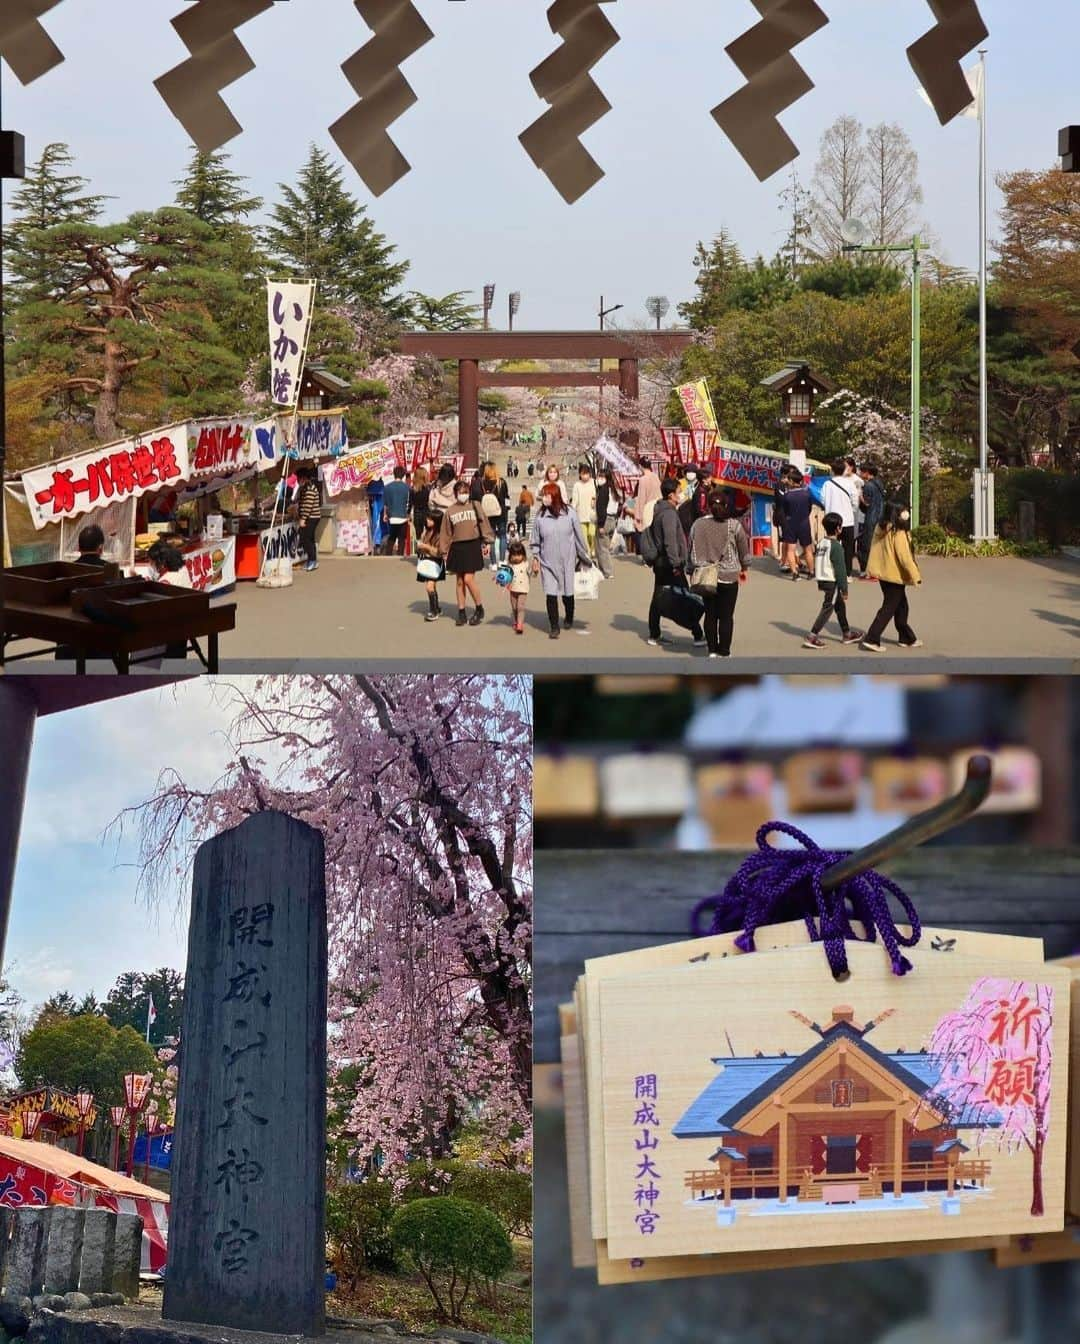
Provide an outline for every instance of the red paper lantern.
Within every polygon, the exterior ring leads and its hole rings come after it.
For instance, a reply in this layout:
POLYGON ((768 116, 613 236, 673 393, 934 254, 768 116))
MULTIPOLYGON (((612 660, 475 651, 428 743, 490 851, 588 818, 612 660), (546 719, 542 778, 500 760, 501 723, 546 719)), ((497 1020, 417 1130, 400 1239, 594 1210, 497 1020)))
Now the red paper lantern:
POLYGON ((20 1114, 23 1135, 24 1139, 33 1140, 39 1128, 42 1118, 42 1112, 38 1111, 27 1111, 20 1114))
POLYGON ((403 468, 410 474, 426 460, 427 436, 423 433, 404 435, 396 437, 392 440, 397 465, 403 468))
POLYGON ((125 1123, 126 1108, 122 1105, 116 1105, 109 1108, 109 1112, 111 1124, 116 1128, 120 1128, 125 1123))
POLYGON ((128 1073, 124 1075, 124 1085, 127 1108, 130 1112, 137 1112, 141 1111, 148 1098, 153 1079, 153 1075, 149 1073, 145 1074, 128 1073))
POLYGON ((613 472, 612 477, 618 489, 624 498, 633 497, 636 493, 641 478, 640 475, 632 475, 624 473, 613 472))
POLYGON ((425 462, 430 463, 436 462, 442 453, 445 436, 445 430, 430 430, 425 432, 426 445, 425 450, 425 462))
POLYGON ((156 1112, 148 1112, 146 1116, 146 1130, 148 1135, 152 1137, 162 1128, 162 1121, 156 1112))
POLYGON ((93 1094, 86 1087, 81 1087, 76 1094, 76 1105, 80 1118, 85 1121, 88 1117, 93 1106, 94 1098, 93 1094))

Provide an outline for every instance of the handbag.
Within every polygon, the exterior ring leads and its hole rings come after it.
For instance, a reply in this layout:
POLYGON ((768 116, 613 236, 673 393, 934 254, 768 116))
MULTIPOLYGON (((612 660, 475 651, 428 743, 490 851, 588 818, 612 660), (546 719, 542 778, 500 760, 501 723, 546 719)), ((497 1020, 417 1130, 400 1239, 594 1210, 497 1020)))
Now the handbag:
POLYGON ((417 564, 417 574, 420 579, 438 581, 444 577, 444 569, 441 561, 433 557, 426 556, 420 558, 417 564))
POLYGON ((628 516, 621 517, 616 525, 616 530, 620 535, 627 536, 632 535, 637 531, 634 519, 628 516))
POLYGON ((598 592, 601 579, 600 570, 594 567, 575 572, 574 581, 574 599, 586 601, 598 600, 598 592))
POLYGON ((690 575, 690 588, 692 592, 703 595, 715 595, 719 582, 720 566, 715 563, 707 563, 694 568, 690 575))

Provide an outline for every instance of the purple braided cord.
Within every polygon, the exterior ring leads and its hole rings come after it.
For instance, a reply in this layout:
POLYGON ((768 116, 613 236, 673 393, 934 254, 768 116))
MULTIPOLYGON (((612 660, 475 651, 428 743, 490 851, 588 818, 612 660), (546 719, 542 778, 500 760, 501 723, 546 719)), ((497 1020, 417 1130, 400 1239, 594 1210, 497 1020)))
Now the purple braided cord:
POLYGON ((760 926, 803 918, 812 941, 822 941, 834 976, 848 974, 845 940, 859 940, 851 921, 862 923, 867 941, 874 942, 879 933, 895 975, 903 975, 913 968, 900 947, 913 947, 921 937, 921 922, 911 901, 897 884, 872 869, 853 877, 827 893, 821 888, 822 875, 850 852, 822 850, 807 834, 787 823, 773 820, 760 827, 756 835, 757 851, 746 858, 721 892, 698 901, 691 915, 691 931, 694 937, 744 930, 734 942, 743 953, 755 951, 755 932, 760 926), (889 895, 895 898, 903 909, 912 930, 908 937, 901 934, 889 907, 889 895), (768 844, 768 836, 775 832, 786 834, 805 847, 801 850, 777 849, 768 844), (706 914, 712 914, 708 927, 703 926, 706 914))

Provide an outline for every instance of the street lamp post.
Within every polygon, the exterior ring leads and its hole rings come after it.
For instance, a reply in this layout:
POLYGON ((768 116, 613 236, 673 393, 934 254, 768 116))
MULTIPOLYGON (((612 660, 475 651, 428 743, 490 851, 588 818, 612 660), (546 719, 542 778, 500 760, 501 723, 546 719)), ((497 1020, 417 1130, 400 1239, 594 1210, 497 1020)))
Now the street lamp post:
POLYGON ((842 250, 846 252, 875 253, 910 253, 912 259, 911 340, 911 432, 910 468, 911 490, 910 510, 912 527, 916 528, 920 525, 921 423, 921 253, 927 245, 916 233, 907 243, 891 245, 867 243, 863 240, 870 232, 859 220, 845 220, 841 231, 844 240, 842 250))
POLYGON ((115 1171, 119 1171, 120 1132, 126 1118, 126 1108, 123 1104, 110 1107, 109 1112, 110 1121, 113 1127, 113 1139, 111 1168, 115 1171))
MULTIPOLYGON (((600 379, 598 409, 598 426, 600 434, 604 433, 603 415, 604 411, 604 360, 601 355, 600 362, 600 379)), ((605 322, 608 315, 619 310, 624 306, 620 303, 605 308, 604 295, 600 295, 599 322, 601 332, 605 331, 605 322)))
POLYGON ((145 1125, 146 1131, 146 1150, 143 1171, 143 1183, 148 1183, 152 1139, 162 1127, 162 1121, 158 1114, 158 1108, 156 1100, 147 1104, 145 1125))
POLYGON ((84 1150, 85 1133, 89 1115, 93 1106, 94 1098, 92 1092, 84 1085, 80 1085, 76 1094, 76 1104, 79 1116, 79 1128, 77 1144, 77 1155, 82 1157, 84 1150))
POLYGON ((149 1073, 145 1074, 129 1073, 124 1075, 125 1107, 129 1123, 128 1136, 127 1175, 133 1178, 134 1166, 134 1150, 139 1118, 147 1104, 154 1075, 149 1073))

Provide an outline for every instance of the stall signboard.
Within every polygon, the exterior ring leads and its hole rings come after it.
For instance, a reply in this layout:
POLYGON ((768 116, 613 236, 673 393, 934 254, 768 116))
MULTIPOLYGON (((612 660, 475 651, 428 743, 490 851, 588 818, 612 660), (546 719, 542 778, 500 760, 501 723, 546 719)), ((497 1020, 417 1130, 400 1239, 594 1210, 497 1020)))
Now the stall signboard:
POLYGON ((269 561, 287 559, 296 560, 300 553, 300 525, 295 522, 287 522, 269 529, 260 535, 260 546, 264 560, 269 561))
POLYGON ((255 461, 258 449, 253 437, 253 416, 194 421, 188 425, 188 446, 191 476, 198 477, 225 475, 249 466, 255 461))
MULTIPOLYGON (((49 1117, 51 1130, 65 1136, 77 1133, 80 1125, 80 1116, 75 1095, 53 1088, 43 1087, 12 1097, 7 1104, 9 1113, 16 1116, 26 1111, 39 1112, 49 1117)), ((93 1128, 97 1118, 97 1108, 92 1105, 86 1119, 86 1128, 93 1128)))
POLYGON ((290 408, 296 405, 300 388, 300 379, 305 357, 315 291, 315 281, 291 282, 267 281, 267 303, 272 399, 275 404, 290 408))
POLYGON ((347 450, 347 434, 343 413, 325 414, 299 415, 296 420, 294 441, 290 446, 290 455, 302 460, 326 457, 347 450))
POLYGON ((689 425, 694 430, 717 430, 718 426, 706 379, 700 380, 679 386, 675 390, 679 397, 689 425))
POLYGON ((594 454, 608 464, 615 472, 629 476, 640 476, 641 468, 626 452, 617 442, 607 435, 602 435, 595 444, 593 450, 594 454))
POLYGON ((259 471, 268 470, 277 460, 279 453, 279 442, 284 439, 279 439, 277 421, 273 418, 255 422, 252 433, 253 443, 253 452, 259 471))
POLYGON ((386 439, 350 451, 348 455, 325 465, 322 469, 322 477, 328 495, 333 498, 347 491, 364 488, 374 480, 379 480, 392 476, 396 462, 396 458, 392 440, 386 439))
POLYGON ((51 523, 75 517, 114 501, 133 499, 177 485, 190 477, 187 426, 181 423, 22 472, 28 508, 35 528, 39 530, 51 523))
POLYGON ((218 540, 209 541, 204 545, 184 553, 185 565, 191 580, 192 588, 200 592, 211 593, 233 586, 236 581, 236 536, 225 536, 218 540))

